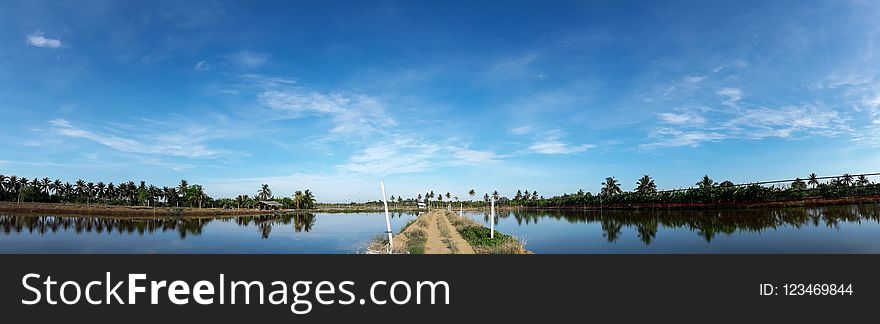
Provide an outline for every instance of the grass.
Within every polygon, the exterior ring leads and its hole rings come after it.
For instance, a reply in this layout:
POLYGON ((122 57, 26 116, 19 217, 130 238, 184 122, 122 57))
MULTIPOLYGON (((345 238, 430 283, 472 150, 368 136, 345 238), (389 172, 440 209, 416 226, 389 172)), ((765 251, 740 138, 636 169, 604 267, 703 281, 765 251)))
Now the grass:
POLYGON ((456 229, 462 237, 465 240, 471 245, 476 253, 481 254, 527 254, 532 253, 525 249, 525 242, 512 236, 495 231, 494 237, 490 238, 491 234, 491 230, 485 227, 469 218, 465 217, 449 216, 452 214, 447 214, 447 218, 456 229))
POLYGON ((452 253, 456 253, 458 250, 447 227, 440 224, 440 218, 437 218, 438 226, 441 235, 444 243, 445 243, 447 247, 452 253))
MULTIPOLYGON (((409 221, 403 226, 399 234, 394 237, 394 241, 393 254, 424 254, 425 244, 427 237, 425 229, 427 226, 427 221, 422 218, 418 218, 409 221)), ((370 243, 365 252, 368 254, 382 254, 386 253, 388 244, 388 237, 384 234, 376 236, 370 243)))

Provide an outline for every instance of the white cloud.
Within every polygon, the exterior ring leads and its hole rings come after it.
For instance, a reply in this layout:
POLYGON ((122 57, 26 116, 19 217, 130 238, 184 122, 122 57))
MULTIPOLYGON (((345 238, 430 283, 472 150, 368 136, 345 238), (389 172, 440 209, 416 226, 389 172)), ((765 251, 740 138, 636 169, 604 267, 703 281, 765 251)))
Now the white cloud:
POLYGON ((449 148, 452 152, 452 156, 456 158, 459 162, 466 163, 473 163, 477 164, 488 163, 493 163, 498 162, 500 157, 495 153, 491 151, 485 151, 475 150, 460 148, 449 148))
POLYGON ((662 122, 670 124, 703 124, 707 121, 703 117, 690 113, 659 113, 658 117, 662 122))
POLYGON ((474 165, 492 164, 501 162, 501 156, 492 151, 472 149, 465 147, 433 142, 421 139, 416 135, 405 135, 397 134, 391 139, 372 144, 358 151, 343 164, 336 166, 339 171, 379 176, 394 174, 426 172, 449 166, 474 165))
POLYGON ((534 129, 530 126, 519 126, 521 127, 516 127, 509 130, 511 133, 519 135, 524 135, 529 133, 534 129))
POLYGON ((721 96, 726 97, 724 104, 730 106, 735 107, 739 102, 742 98, 742 91, 738 88, 726 87, 717 91, 716 93, 721 96))
POLYGON ((309 113, 332 116, 334 127, 330 132, 337 134, 369 134, 390 127, 396 126, 397 122, 387 113, 385 107, 378 99, 364 95, 348 95, 340 93, 332 93, 326 94, 301 88, 288 88, 284 89, 263 91, 257 95, 258 101, 264 105, 273 109, 291 112, 293 117, 298 117, 302 114, 309 113))
POLYGON ((661 128, 651 132, 650 137, 655 139, 656 141, 652 143, 639 145, 640 148, 645 149, 650 149, 662 147, 696 147, 705 142, 717 141, 725 138, 724 135, 716 132, 694 131, 683 131, 671 128, 661 128))
POLYGON ((687 82, 693 84, 701 83, 703 81, 708 78, 705 76, 689 76, 685 78, 685 82, 687 82))
POLYGON ((241 67, 250 68, 255 68, 263 65, 268 61, 269 55, 264 53, 260 53, 254 52, 247 50, 242 50, 229 55, 228 57, 231 62, 241 67))
POLYGON ((534 143, 528 149, 534 153, 545 154, 569 154, 583 152, 596 146, 595 145, 589 144, 574 145, 556 140, 547 140, 534 143))
POLYGON ((199 137, 192 134, 175 134, 155 136, 151 136, 154 140, 155 144, 148 144, 138 140, 109 134, 100 133, 77 127, 63 119, 54 119, 49 122, 54 132, 65 137, 86 139, 122 152, 144 154, 194 158, 212 158, 225 153, 224 151, 211 149, 204 144, 199 137))
POLYGON ((197 62, 194 68, 197 71, 207 71, 212 69, 212 66, 207 61, 203 60, 198 62, 197 62))
POLYGON ((33 46, 43 48, 59 48, 63 46, 62 42, 58 39, 54 39, 45 37, 42 32, 36 32, 26 36, 27 44, 33 46))
POLYGON ((678 147, 682 146, 695 147, 703 143, 729 139, 793 138, 799 137, 822 136, 830 137, 853 131, 848 125, 848 118, 836 111, 819 106, 810 105, 788 106, 777 108, 760 107, 756 108, 742 108, 733 113, 715 115, 709 123, 702 117, 685 114, 662 113, 657 116, 662 123, 675 127, 660 127, 650 132, 648 137, 655 141, 639 147, 646 149, 661 147, 678 147))
POLYGON ((304 112, 327 113, 339 113, 345 111, 345 107, 351 102, 351 99, 340 94, 323 94, 313 91, 291 90, 274 90, 262 92, 257 95, 257 98, 260 103, 274 109, 290 111, 300 113, 304 112))
POLYGON ((384 141, 367 147, 351 157, 345 164, 337 167, 343 171, 376 175, 385 175, 403 173, 411 173, 427 171, 434 167, 438 161, 437 153, 441 150, 440 145, 419 142, 414 140, 404 139, 397 139, 389 141, 384 141))

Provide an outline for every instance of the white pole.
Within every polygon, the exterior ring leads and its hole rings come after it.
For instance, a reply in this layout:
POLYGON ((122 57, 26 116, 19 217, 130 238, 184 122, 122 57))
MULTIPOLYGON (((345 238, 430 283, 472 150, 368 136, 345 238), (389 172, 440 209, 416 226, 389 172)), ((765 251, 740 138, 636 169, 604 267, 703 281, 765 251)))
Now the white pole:
POLYGON ((490 226, 490 238, 494 238, 494 229, 495 209, 495 200, 493 195, 491 198, 491 207, 490 226))
POLYGON ((393 244, 392 229, 391 231, 390 217, 385 191, 384 181, 380 181, 381 188, 383 199, 385 212, 386 228, 386 232, 388 236, 389 245, 387 250, 388 254, 392 254, 393 244))
POLYGON ((463 203, 460 203, 460 207, 459 218, 461 218, 463 214, 463 203))

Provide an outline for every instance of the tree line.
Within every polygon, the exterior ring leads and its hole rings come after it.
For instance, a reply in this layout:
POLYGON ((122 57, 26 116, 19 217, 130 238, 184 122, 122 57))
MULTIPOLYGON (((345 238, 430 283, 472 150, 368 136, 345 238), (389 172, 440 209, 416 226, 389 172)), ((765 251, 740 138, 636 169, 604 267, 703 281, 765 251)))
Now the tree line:
POLYGON ((813 173, 806 177, 787 180, 736 184, 728 180, 717 182, 707 175, 699 179, 693 187, 669 190, 658 190, 655 179, 648 175, 644 175, 636 181, 631 191, 625 191, 619 181, 614 177, 607 177, 601 184, 600 190, 595 194, 581 190, 575 193, 566 194, 545 198, 536 191, 518 190, 514 193, 512 198, 502 195, 496 190, 491 193, 484 193, 481 200, 474 200, 477 191, 470 189, 465 192, 472 199, 462 201, 448 192, 444 194, 436 194, 432 191, 405 199, 401 196, 391 196, 391 201, 403 205, 414 205, 418 202, 434 205, 442 205, 443 201, 461 203, 467 207, 487 207, 492 197, 497 205, 513 207, 586 207, 660 205, 665 206, 780 201, 796 200, 810 198, 834 198, 873 195, 880 195, 880 185, 867 178, 878 174, 845 174, 838 176, 820 177, 813 173))
POLYGON ((253 196, 241 195, 234 198, 225 198, 215 199, 207 194, 202 185, 189 183, 185 178, 176 186, 165 186, 159 187, 141 180, 137 183, 131 181, 115 184, 111 182, 93 182, 80 179, 72 183, 46 177, 39 179, 0 174, 0 201, 100 204, 155 207, 230 208, 259 208, 259 201, 277 201, 289 209, 310 209, 315 207, 316 201, 314 194, 309 190, 296 191, 291 197, 275 197, 267 184, 262 184, 260 188, 253 196))

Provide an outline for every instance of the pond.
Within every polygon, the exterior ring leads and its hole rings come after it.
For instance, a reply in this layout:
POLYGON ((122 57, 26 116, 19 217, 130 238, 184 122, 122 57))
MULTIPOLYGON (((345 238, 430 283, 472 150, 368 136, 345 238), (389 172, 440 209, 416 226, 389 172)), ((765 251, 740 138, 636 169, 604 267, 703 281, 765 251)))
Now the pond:
MULTIPOLYGON (((880 253, 880 205, 876 204, 799 208, 761 208, 751 209, 632 211, 523 211, 501 212, 497 214, 496 229, 526 240, 528 249, 536 253, 880 253)), ((488 213, 464 213, 469 217, 479 220, 488 226, 488 213)))
MULTIPOLYGON (((314 213, 268 216, 243 216, 191 219, 172 218, 162 219, 143 219, 99 217, 23 215, 0 215, 0 253, 246 253, 355 253, 366 246, 370 239, 385 232, 384 213, 344 213, 336 214, 314 213)), ((417 215, 413 213, 392 213, 392 227, 396 232, 417 215)))
MULTIPOLYGON (((767 208, 755 209, 623 211, 506 211, 498 213, 496 230, 526 239, 528 249, 536 253, 880 253, 880 204, 803 208, 767 208)), ((278 216, 256 216, 191 219, 145 219, 32 215, 0 215, 0 253, 355 253, 385 229, 384 213, 316 213, 278 216)), ((396 233, 410 220, 418 216, 414 213, 392 213, 392 227, 396 233)), ((488 225, 488 212, 465 212, 465 217, 471 217, 488 225)))

